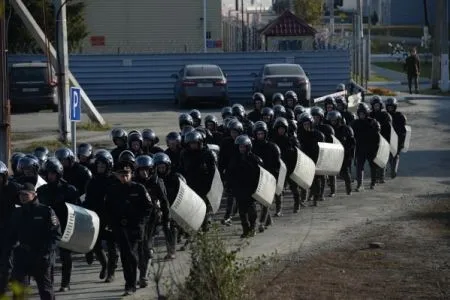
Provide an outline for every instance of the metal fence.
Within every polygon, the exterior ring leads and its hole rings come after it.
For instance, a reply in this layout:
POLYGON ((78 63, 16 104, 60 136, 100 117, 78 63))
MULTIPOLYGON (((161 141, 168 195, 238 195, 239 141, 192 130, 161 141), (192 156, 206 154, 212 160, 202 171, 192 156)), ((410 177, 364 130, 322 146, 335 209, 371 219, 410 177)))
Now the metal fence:
MULTIPOLYGON (((210 63, 219 65, 228 75, 228 81, 230 97, 232 102, 242 102, 247 100, 251 97, 253 77, 249 76, 251 72, 258 72, 263 65, 269 63, 282 63, 287 62, 300 64, 309 75, 311 83, 313 97, 320 96, 334 91, 337 84, 349 81, 351 74, 351 63, 349 50, 321 50, 317 51, 285 52, 242 52, 208 53, 119 55, 70 55, 70 68, 88 95, 94 102, 115 101, 133 101, 137 100, 150 101, 170 101, 174 99, 173 92, 174 79, 169 76, 179 71, 183 65, 188 64, 210 63)), ((34 55, 10 55, 8 59, 10 64, 19 62, 44 61, 46 57, 34 55)))

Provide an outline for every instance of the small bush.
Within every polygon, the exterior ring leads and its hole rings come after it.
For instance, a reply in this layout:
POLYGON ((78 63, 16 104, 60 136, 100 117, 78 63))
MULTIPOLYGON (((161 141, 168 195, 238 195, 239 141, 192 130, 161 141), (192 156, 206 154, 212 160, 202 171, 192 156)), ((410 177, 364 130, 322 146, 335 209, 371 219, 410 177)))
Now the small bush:
POLYGON ((369 87, 368 90, 371 94, 383 96, 395 96, 398 94, 394 91, 390 90, 386 88, 378 87, 369 87))
POLYGON ((34 149, 40 146, 47 147, 50 151, 54 151, 62 147, 68 147, 69 145, 61 142, 55 139, 56 140, 45 140, 32 142, 23 147, 15 148, 12 150, 15 152, 19 152, 28 153, 34 151, 34 149))
POLYGON ((89 122, 85 122, 87 123, 77 123, 77 128, 78 130, 95 131, 106 131, 111 129, 112 128, 110 124, 101 125, 97 123, 89 122))

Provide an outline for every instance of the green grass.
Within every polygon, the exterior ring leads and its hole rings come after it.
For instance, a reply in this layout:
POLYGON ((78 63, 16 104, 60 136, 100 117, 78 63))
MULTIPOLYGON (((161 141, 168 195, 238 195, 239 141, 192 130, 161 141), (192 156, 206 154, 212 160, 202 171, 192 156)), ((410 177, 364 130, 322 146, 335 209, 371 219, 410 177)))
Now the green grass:
POLYGON ((112 128, 110 124, 101 125, 97 123, 90 122, 86 122, 84 123, 79 123, 77 124, 77 128, 78 130, 95 131, 106 131, 111 129, 112 128))
POLYGON ((47 140, 32 142, 24 146, 16 148, 13 149, 13 152, 21 152, 26 153, 33 152, 35 148, 39 147, 40 146, 47 147, 51 152, 57 150, 58 148, 70 146, 65 144, 64 144, 59 141, 55 139, 56 140, 47 140))
POLYGON ((22 141, 34 138, 35 136, 32 134, 21 132, 12 132, 11 135, 11 141, 22 141))
POLYGON ((392 81, 389 79, 384 77, 377 74, 374 74, 374 73, 370 75, 369 81, 377 82, 381 82, 392 81))
MULTIPOLYGON (((404 73, 403 66, 403 64, 398 62, 374 62, 373 64, 380 67, 400 72, 404 73)), ((420 77, 429 78, 431 78, 432 64, 430 63, 421 63, 421 70, 420 77)))

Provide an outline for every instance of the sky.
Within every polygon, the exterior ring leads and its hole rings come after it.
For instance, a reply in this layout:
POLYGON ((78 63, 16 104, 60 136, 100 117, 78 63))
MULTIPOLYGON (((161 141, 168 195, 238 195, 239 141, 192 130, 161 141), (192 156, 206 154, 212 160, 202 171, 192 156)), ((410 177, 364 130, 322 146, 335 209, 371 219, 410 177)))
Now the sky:
MULTIPOLYGON (((235 8, 235 1, 237 0, 222 0, 222 7, 225 9, 229 9, 234 10, 235 8)), ((254 6, 258 7, 262 5, 264 7, 270 7, 272 3, 272 0, 254 0, 254 6)), ((244 0, 244 6, 245 8, 253 6, 251 4, 251 0, 244 0)), ((241 1, 241 0, 238 0, 240 5, 241 1)))

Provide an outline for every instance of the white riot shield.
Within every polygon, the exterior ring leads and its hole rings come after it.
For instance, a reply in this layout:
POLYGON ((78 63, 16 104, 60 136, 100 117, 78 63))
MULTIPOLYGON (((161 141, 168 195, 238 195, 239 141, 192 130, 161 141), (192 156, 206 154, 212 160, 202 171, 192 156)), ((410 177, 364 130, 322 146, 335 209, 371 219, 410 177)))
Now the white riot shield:
POLYGON ((411 133, 411 126, 407 125, 405 126, 406 132, 406 134, 404 143, 404 147, 401 151, 405 153, 408 152, 410 147, 411 133))
POLYGON ((352 95, 348 97, 347 101, 348 105, 349 108, 358 106, 359 103, 361 103, 362 99, 361 93, 357 93, 357 94, 352 95))
POLYGON ((47 184, 47 183, 42 177, 38 175, 37 180, 35 187, 36 192, 38 188, 42 186, 47 184))
POLYGON ((99 218, 95 212, 73 204, 65 203, 67 210, 67 219, 64 231, 59 244, 60 247, 78 253, 87 253, 92 250, 97 240, 99 232, 100 224, 99 218))
POLYGON ((387 164, 389 158, 390 150, 390 145, 386 140, 380 133, 379 136, 380 140, 376 156, 373 161, 375 164, 381 168, 385 168, 387 164))
POLYGON ((287 173, 287 168, 284 162, 280 159, 280 168, 277 180, 276 192, 275 192, 278 196, 282 194, 283 191, 287 173))
POLYGON ((207 148, 212 151, 213 151, 218 155, 220 151, 220 146, 213 144, 207 144, 207 148))
POLYGON ((275 194, 277 183, 275 177, 269 172, 260 166, 259 167, 260 171, 258 185, 256 190, 252 196, 258 202, 267 207, 271 205, 273 201, 275 194))
POLYGON ((398 136, 395 131, 392 125, 391 126, 390 139, 389 144, 390 142, 390 151, 393 156, 397 155, 398 149, 398 136))
POLYGON ((295 168, 290 177, 297 184, 304 189, 308 189, 312 184, 315 174, 315 164, 313 160, 299 149, 297 147, 297 159, 295 168))
POLYGON ((340 142, 336 137, 332 136, 333 140, 333 143, 318 143, 319 149, 319 153, 316 165, 316 175, 328 175, 333 176, 338 175, 340 171, 343 163, 345 151, 344 148, 340 142))
POLYGON ((220 174, 216 166, 215 170, 213 180, 209 191, 206 196, 212 208, 213 213, 215 213, 219 210, 222 197, 224 189, 220 174))
POLYGON ((206 205, 201 197, 196 194, 185 182, 179 179, 179 189, 176 197, 173 203, 170 208, 170 212, 173 218, 184 230, 189 231, 197 231, 201 226, 205 218, 206 212, 206 205))

